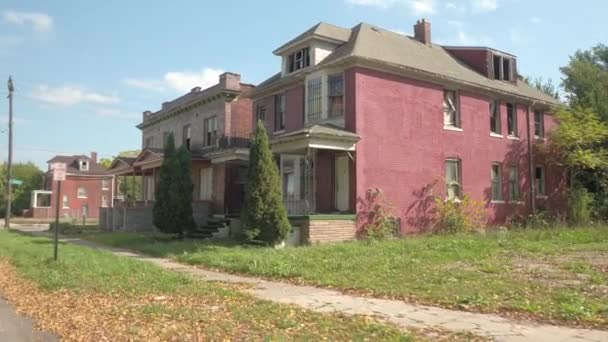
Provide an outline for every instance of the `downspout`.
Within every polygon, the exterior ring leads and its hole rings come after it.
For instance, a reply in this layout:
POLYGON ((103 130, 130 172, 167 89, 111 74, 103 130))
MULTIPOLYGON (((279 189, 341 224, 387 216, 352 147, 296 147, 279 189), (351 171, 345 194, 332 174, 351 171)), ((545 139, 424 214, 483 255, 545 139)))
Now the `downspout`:
POLYGON ((114 206, 114 200, 115 186, 116 176, 114 175, 112 175, 111 190, 110 208, 113 208, 114 206))
POLYGON ((534 167, 534 163, 533 142, 532 144, 533 135, 530 128, 530 113, 533 103, 532 103, 526 107, 526 126, 528 155, 529 173, 529 190, 531 198, 530 199, 530 207, 532 215, 536 212, 536 202, 535 204, 536 196, 535 182, 534 167))

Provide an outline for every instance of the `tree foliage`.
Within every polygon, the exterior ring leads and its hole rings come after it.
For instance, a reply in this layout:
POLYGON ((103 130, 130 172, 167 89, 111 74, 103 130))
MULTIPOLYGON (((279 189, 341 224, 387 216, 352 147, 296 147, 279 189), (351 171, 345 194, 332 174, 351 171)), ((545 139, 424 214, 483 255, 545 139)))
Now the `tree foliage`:
POLYGON ((608 121, 608 46, 599 44, 588 50, 579 50, 571 57, 568 65, 560 69, 563 75, 562 83, 564 88, 567 93, 567 97, 571 106, 577 106, 589 108, 599 115, 602 120, 608 121))
POLYGON ((183 236, 185 229, 191 229, 193 225, 191 202, 192 198, 192 184, 190 179, 189 187, 185 180, 186 176, 190 178, 190 155, 185 156, 181 150, 176 152, 174 137, 171 133, 167 138, 165 144, 163 161, 160 169, 159 180, 155 192, 155 200, 153 210, 153 223, 161 232, 183 236), (187 157, 188 161, 184 161, 187 157))
POLYGON ((287 236, 291 228, 287 217, 287 213, 282 200, 281 185, 277 166, 272 156, 266 131, 262 123, 258 121, 255 135, 251 143, 248 174, 248 182, 245 197, 244 208, 242 212, 242 219, 248 238, 257 239, 273 244, 283 241, 287 236))
MULTIPOLYGON (((44 172, 38 168, 35 164, 30 162, 26 163, 17 163, 12 165, 12 178, 23 181, 23 185, 12 185, 12 201, 13 199, 11 210, 13 214, 18 215, 22 214, 23 210, 30 208, 31 194, 33 190, 41 189, 43 185, 44 172)), ((6 197, 7 173, 6 164, 2 164, 0 167, 0 200, 1 202, 0 215, 4 217, 6 209, 6 197)))

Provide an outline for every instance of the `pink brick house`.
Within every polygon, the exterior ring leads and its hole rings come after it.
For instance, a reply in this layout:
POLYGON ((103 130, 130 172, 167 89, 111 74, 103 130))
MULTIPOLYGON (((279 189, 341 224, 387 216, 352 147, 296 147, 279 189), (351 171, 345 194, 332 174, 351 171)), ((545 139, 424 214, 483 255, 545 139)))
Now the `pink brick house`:
POLYGON ((324 213, 357 214, 368 189, 381 188, 392 205, 394 215, 400 219, 402 233, 427 229, 430 194, 435 193, 455 200, 465 193, 485 203, 492 224, 501 224, 511 216, 530 213, 535 207, 558 211, 564 206, 565 172, 546 165, 534 155, 534 145, 543 143, 546 134, 555 125, 551 109, 562 104, 553 98, 525 84, 517 73, 517 58, 511 54, 487 47, 465 47, 443 46, 432 42, 430 22, 422 20, 415 25, 413 38, 364 23, 350 29, 320 23, 275 50, 274 54, 282 58, 281 71, 256 87, 250 94, 254 104, 254 115, 265 123, 271 136, 272 149, 278 155, 285 205, 292 216, 324 213))

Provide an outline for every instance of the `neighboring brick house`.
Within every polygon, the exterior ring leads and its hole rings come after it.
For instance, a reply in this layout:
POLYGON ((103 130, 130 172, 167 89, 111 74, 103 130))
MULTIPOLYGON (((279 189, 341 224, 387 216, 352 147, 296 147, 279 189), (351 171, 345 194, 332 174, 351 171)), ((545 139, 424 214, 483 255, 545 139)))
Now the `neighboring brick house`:
POLYGON ((219 76, 219 83, 204 90, 197 86, 188 93, 176 99, 162 104, 162 108, 156 112, 144 111, 142 121, 137 127, 142 131, 142 150, 137 158, 117 158, 110 167, 110 172, 118 177, 128 175, 143 176, 142 190, 143 206, 149 206, 154 200, 155 187, 158 181, 160 167, 162 163, 164 142, 169 133, 173 133, 177 148, 184 145, 191 151, 192 157, 193 199, 195 203, 195 210, 221 214, 230 213, 238 213, 241 207, 249 149, 248 148, 252 125, 251 100, 241 95, 245 92, 251 90, 254 86, 241 82, 239 74, 227 72, 219 76))
POLYGON ((51 218, 55 216, 57 204, 56 202, 57 182, 53 181, 53 172, 51 168, 53 163, 66 163, 66 180, 62 181, 60 195, 60 216, 75 218, 98 218, 100 207, 111 207, 114 193, 113 182, 114 177, 103 167, 97 163, 97 154, 93 151, 90 157, 85 155, 63 156, 56 156, 48 161, 48 170, 45 175, 44 190, 35 190, 32 194, 32 204, 28 215, 35 218, 51 218))
POLYGON ((451 47, 431 43, 430 22, 423 20, 414 25, 415 36, 410 37, 364 23, 350 29, 320 23, 274 51, 282 60, 281 71, 256 87, 251 93, 257 118, 264 121, 270 133, 273 151, 278 155, 284 198, 290 215, 320 213, 360 213, 368 189, 379 188, 383 190, 401 224, 402 232, 428 229, 432 194, 441 194, 450 199, 457 199, 465 193, 484 202, 492 224, 501 224, 510 216, 530 213, 534 206, 557 210, 563 207, 566 181, 564 171, 536 161, 533 146, 544 141, 546 133, 556 124, 550 111, 562 103, 526 84, 517 73, 517 57, 488 47, 451 47))

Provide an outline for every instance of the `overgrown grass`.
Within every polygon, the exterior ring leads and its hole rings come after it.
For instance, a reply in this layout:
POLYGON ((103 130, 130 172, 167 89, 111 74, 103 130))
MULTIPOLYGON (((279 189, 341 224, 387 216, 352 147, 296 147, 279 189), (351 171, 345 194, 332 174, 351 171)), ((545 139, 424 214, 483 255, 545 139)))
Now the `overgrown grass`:
POLYGON ((114 246, 125 247, 155 256, 168 257, 186 263, 223 269, 228 271, 274 278, 283 278, 304 283, 332 287, 379 296, 395 297, 450 307, 489 312, 506 312, 523 314, 546 320, 557 320, 574 324, 608 326, 608 227, 591 227, 574 229, 562 228, 489 233, 485 235, 471 234, 440 236, 420 236, 401 240, 374 242, 352 242, 333 245, 276 249, 197 241, 183 241, 161 242, 146 234, 118 233, 87 236, 90 239, 114 246))
MULTIPOLYGON (((50 239, 29 237, 0 230, 0 261, 7 260, 13 265, 19 276, 36 284, 45 292, 63 291, 61 296, 50 296, 59 300, 75 295, 84 298, 103 296, 104 305, 100 310, 108 310, 107 306, 116 305, 115 309, 110 310, 110 320, 116 315, 127 315, 121 322, 133 320, 139 328, 139 332, 159 328, 156 324, 162 323, 173 327, 178 326, 195 331, 203 326, 202 335, 212 339, 232 336, 238 339, 257 339, 268 337, 279 340, 289 338, 318 340, 371 339, 410 340, 409 336, 388 325, 378 323, 373 320, 356 317, 320 314, 285 305, 279 305, 253 299, 234 288, 200 281, 162 269, 145 262, 120 257, 83 247, 66 244, 60 245, 60 259, 57 263, 52 260, 52 245, 50 239), (165 296, 172 300, 162 300, 165 296), (176 305, 182 301, 185 305, 176 305)), ((89 325, 99 324, 101 330, 111 329, 108 322, 87 321, 89 325)), ((86 313, 74 313, 76 322, 80 322, 86 313)), ((38 314, 45 315, 46 310, 38 310, 38 314)))

